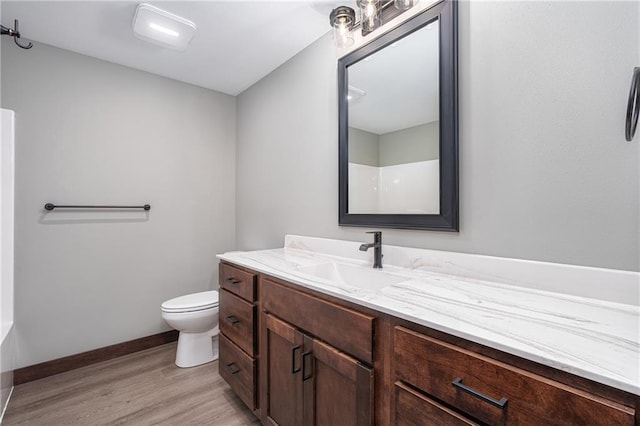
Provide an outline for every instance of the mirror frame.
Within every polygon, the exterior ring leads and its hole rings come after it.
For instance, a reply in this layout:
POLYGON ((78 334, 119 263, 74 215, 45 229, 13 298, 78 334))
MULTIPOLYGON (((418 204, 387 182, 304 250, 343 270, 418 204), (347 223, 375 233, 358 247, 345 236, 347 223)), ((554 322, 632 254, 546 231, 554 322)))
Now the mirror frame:
POLYGON ((457 2, 453 0, 446 0, 432 6, 376 39, 346 55, 338 60, 339 161, 339 225, 388 228, 452 231, 458 231, 459 221, 458 174, 458 103, 457 70, 457 2), (405 36, 424 27, 435 19, 439 19, 439 49, 440 63, 439 72, 440 142, 440 214, 349 214, 348 209, 348 103, 347 99, 348 87, 348 67, 405 36))

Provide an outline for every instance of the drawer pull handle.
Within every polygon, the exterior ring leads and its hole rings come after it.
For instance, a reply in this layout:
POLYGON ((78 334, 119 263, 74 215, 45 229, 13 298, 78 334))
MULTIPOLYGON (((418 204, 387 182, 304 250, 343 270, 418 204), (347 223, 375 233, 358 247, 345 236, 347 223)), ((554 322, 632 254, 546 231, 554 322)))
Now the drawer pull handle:
MULTIPOLYGON (((308 356, 312 354, 309 350, 308 352, 304 352, 302 355, 302 378, 303 382, 308 380, 309 379, 313 376, 313 362, 311 363, 311 367, 310 371, 311 371, 307 376, 307 363, 306 361, 308 356)), ((313 357, 310 357, 311 361, 313 361, 313 357)))
POLYGON ((229 315, 225 318, 232 324, 236 324, 240 322, 240 320, 236 317, 232 315, 229 315))
POLYGON ((226 278, 226 282, 233 285, 239 284, 241 281, 235 278, 231 277, 230 278, 226 278))
POLYGON ((291 374, 295 374, 301 371, 301 366, 298 366, 298 368, 296 368, 296 351, 300 350, 302 348, 298 345, 297 345, 292 348, 291 368, 291 374))
POLYGON ((236 367, 234 362, 233 362, 226 365, 227 369, 229 370, 232 375, 234 375, 240 372, 240 369, 236 367))
POLYGON ((500 408, 504 408, 508 401, 507 397, 503 397, 499 400, 497 400, 481 393, 463 384, 461 378, 456 378, 452 381, 452 385, 462 390, 483 400, 491 404, 500 408))

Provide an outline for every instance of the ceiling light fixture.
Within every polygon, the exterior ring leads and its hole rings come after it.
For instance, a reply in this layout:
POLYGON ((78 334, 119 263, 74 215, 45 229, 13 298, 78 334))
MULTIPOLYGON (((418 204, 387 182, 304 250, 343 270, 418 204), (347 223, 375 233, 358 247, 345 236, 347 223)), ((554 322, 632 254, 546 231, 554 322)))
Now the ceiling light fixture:
POLYGON ((141 3, 137 7, 133 22, 133 26, 134 34, 140 39, 172 49, 182 51, 186 50, 196 30, 196 24, 184 18, 145 3, 141 3))
POLYGON ((179 36, 178 32, 162 26, 157 24, 153 22, 149 23, 149 25, 152 29, 156 30, 168 35, 175 37, 179 36))
POLYGON ((350 100, 358 100, 366 95, 366 92, 363 90, 351 85, 348 85, 348 92, 347 99, 350 100))

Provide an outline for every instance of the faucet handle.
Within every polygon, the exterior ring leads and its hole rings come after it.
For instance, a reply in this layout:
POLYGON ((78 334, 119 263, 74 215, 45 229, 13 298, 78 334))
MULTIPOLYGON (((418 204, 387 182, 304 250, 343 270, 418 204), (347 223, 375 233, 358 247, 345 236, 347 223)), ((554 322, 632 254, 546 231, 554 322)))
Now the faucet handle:
POLYGON ((374 243, 376 243, 381 244, 382 240, 382 231, 367 231, 366 233, 375 235, 374 236, 374 243))

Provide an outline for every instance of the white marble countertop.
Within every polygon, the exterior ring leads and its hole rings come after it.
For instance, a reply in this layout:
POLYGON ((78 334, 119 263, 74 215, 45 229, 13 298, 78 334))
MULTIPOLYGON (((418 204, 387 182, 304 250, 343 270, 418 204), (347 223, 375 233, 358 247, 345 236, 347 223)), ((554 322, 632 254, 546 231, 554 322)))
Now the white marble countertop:
POLYGON ((450 334, 636 394, 640 396, 640 310, 638 299, 640 292, 640 273, 619 271, 491 257, 387 246, 383 246, 384 270, 371 269, 371 254, 357 251, 360 243, 287 235, 284 248, 258 251, 224 253, 219 258, 315 290, 450 334), (375 282, 378 276, 393 283, 370 288, 313 275, 314 265, 339 265, 356 274, 361 271, 365 281, 375 282))

